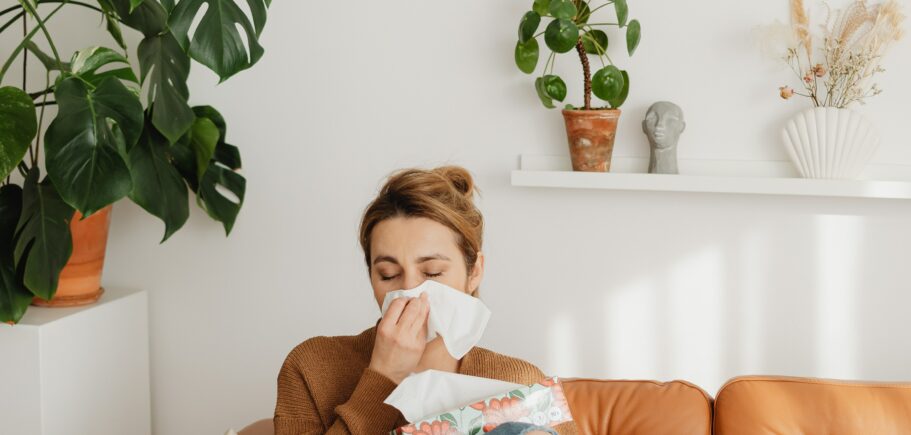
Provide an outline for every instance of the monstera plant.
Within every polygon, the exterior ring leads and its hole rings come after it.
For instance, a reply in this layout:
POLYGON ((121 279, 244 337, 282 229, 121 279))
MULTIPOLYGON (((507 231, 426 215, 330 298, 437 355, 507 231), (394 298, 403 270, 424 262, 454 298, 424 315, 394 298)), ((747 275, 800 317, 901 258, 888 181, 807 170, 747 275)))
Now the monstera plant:
MULTIPOLYGON (((190 107, 187 80, 193 59, 216 73, 222 82, 257 63, 264 51, 259 42, 271 0, 246 0, 246 10, 232 0, 17 0, 17 4, 0 11, 0 34, 22 37, 0 68, 0 248, 0 322, 18 323, 33 298, 51 299, 56 291, 60 273, 73 251, 70 221, 89 217, 125 196, 165 223, 162 243, 182 227, 189 217, 189 191, 194 192, 197 204, 230 233, 245 196, 245 178, 236 171, 242 166, 238 148, 226 142, 226 123, 217 110, 209 106, 190 107), (66 57, 58 49, 46 23, 61 19, 63 8, 88 8, 99 14, 113 42, 110 47, 89 47, 66 57), (125 42, 122 31, 127 27, 143 35, 134 52, 125 42), (34 84, 27 82, 29 66, 43 68, 45 80, 34 84)), ((78 23, 93 31, 98 23, 92 20, 78 23)))

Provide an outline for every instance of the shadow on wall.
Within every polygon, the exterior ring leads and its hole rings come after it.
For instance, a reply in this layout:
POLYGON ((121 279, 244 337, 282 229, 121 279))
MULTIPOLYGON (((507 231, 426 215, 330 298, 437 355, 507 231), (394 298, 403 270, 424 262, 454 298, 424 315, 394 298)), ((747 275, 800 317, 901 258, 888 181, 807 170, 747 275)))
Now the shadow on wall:
POLYGON ((882 340, 863 331, 886 331, 903 323, 901 304, 886 312, 875 310, 896 295, 906 307, 911 298, 891 284, 901 266, 897 263, 880 264, 876 259, 893 252, 879 252, 865 257, 865 251, 883 244, 866 242, 869 230, 877 228, 878 215, 808 214, 763 224, 761 216, 749 220, 749 226, 742 228, 720 225, 717 233, 702 242, 680 234, 648 254, 650 266, 626 275, 622 284, 602 274, 601 297, 589 299, 584 313, 555 309, 547 326, 549 367, 558 375, 631 379, 686 379, 714 392, 730 377, 746 374, 773 374, 852 379, 895 380, 911 378, 911 373, 899 368, 911 362, 909 351, 889 345, 911 338, 906 331, 882 340), (891 362, 883 364, 876 355, 887 356, 891 362))

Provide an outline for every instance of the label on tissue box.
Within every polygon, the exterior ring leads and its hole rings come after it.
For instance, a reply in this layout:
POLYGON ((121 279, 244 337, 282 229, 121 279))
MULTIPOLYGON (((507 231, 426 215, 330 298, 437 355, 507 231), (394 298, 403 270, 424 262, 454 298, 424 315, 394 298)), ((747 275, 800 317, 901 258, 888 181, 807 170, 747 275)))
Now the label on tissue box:
POLYGON ((390 435, 412 434, 417 435, 476 435, 486 433, 505 422, 524 422, 542 426, 552 426, 573 420, 559 378, 552 377, 530 386, 520 388, 498 395, 434 416, 425 418, 390 432, 390 435))

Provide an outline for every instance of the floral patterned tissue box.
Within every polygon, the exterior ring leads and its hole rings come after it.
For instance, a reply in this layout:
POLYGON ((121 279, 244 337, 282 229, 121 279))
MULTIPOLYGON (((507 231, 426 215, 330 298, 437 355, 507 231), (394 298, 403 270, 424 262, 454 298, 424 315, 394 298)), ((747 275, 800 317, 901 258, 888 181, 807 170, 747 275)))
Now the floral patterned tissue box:
POLYGON ((514 390, 429 418, 425 418, 390 432, 391 435, 476 435, 489 432, 502 423, 517 421, 530 423, 541 426, 555 426, 564 422, 573 421, 559 378, 553 377, 536 384, 514 390))

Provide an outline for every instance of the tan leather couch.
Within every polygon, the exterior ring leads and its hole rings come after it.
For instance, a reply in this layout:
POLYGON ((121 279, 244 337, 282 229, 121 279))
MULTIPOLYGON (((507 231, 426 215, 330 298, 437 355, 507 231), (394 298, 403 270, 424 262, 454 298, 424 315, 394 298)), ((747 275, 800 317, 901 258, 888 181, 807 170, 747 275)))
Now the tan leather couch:
MULTIPOLYGON (((718 392, 715 400, 699 387, 684 381, 661 382, 647 381, 568 379, 564 381, 564 389, 571 410, 581 433, 605 435, 739 435, 856 435, 867 434, 886 435, 911 434, 911 383, 888 383, 854 382, 806 378, 749 376, 731 379, 718 392)), ((262 420, 242 430, 238 435, 272 435, 271 420, 262 420)))
POLYGON ((714 434, 719 435, 826 434, 838 435, 847 434, 911 434, 911 384, 837 381, 818 379, 755 376, 735 378, 727 382, 717 394, 715 402, 714 434))

